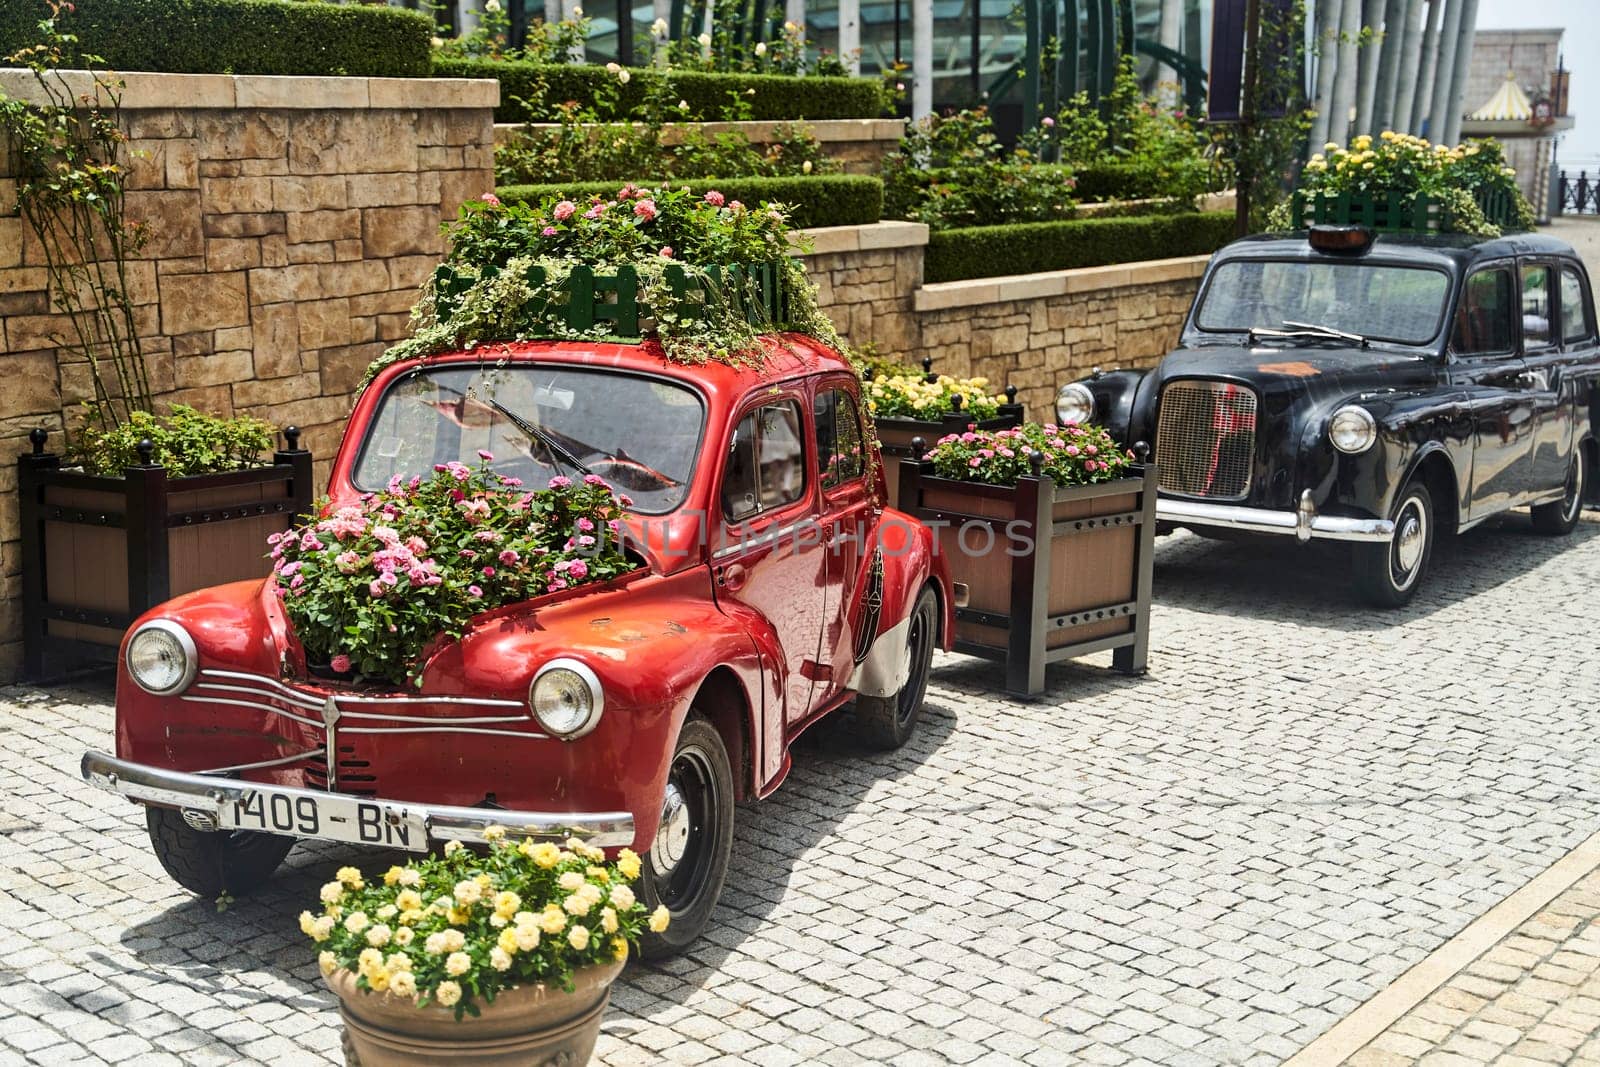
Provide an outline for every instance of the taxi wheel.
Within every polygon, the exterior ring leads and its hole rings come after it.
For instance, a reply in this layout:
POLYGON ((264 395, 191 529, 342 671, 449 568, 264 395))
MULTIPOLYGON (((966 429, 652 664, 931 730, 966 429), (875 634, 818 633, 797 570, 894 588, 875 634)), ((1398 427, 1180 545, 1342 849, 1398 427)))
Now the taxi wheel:
POLYGON ((154 853, 164 869, 178 884, 203 898, 214 899, 224 892, 237 896, 253 892, 268 881, 294 844, 294 839, 285 836, 245 831, 202 831, 191 827, 176 809, 146 807, 148 832, 154 853))
POLYGON ((732 849, 734 810, 734 787, 726 749, 716 728, 706 719, 694 714, 682 726, 669 769, 661 823, 648 853, 643 857, 637 895, 650 911, 664 904, 670 915, 669 927, 661 933, 643 932, 639 951, 646 960, 675 956, 695 940, 707 925, 722 890, 732 849))
POLYGON ((1409 602, 1420 585, 1428 565, 1434 540, 1435 518, 1431 496, 1421 480, 1413 480, 1402 489, 1393 512, 1394 533, 1387 542, 1356 544, 1354 558, 1354 576, 1358 590, 1369 603, 1385 608, 1398 608, 1409 602))
POLYGON ((1570 534, 1577 525, 1582 513, 1588 476, 1585 444, 1581 442, 1574 448, 1572 461, 1564 487, 1564 495, 1560 500, 1532 507, 1530 511, 1533 529, 1543 535, 1562 536, 1570 534))
POLYGON ((881 750, 892 750, 901 747, 913 734, 922 710, 938 628, 938 610, 937 599, 932 589, 924 586, 908 619, 907 640, 910 667, 906 680, 898 693, 885 697, 858 696, 855 702, 856 732, 862 743, 881 750))

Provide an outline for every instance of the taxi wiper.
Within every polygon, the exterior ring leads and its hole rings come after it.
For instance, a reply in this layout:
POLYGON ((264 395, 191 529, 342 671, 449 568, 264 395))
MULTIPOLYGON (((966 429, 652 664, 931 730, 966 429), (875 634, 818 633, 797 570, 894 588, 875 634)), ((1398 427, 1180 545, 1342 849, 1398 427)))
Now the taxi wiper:
POLYGON ((1316 336, 1334 338, 1358 344, 1363 348, 1370 347, 1369 339, 1362 335, 1323 325, 1286 320, 1282 324, 1288 329, 1280 330, 1254 326, 1248 333, 1252 339, 1257 336, 1285 338, 1299 336, 1316 336))

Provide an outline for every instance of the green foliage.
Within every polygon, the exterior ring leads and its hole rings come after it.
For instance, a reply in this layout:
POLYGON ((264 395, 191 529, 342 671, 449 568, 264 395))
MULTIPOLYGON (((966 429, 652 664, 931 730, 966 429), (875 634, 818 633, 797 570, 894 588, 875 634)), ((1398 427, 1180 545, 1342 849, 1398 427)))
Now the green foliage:
POLYGON ((602 121, 625 120, 635 113, 651 92, 688 105, 679 117, 685 121, 709 121, 741 117, 773 121, 879 117, 888 108, 888 95, 883 85, 872 79, 845 77, 793 77, 763 74, 723 73, 629 68, 626 83, 605 67, 588 65, 556 65, 482 59, 435 57, 434 72, 439 77, 497 78, 501 86, 501 103, 495 114, 498 122, 558 121, 562 103, 597 99, 608 85, 619 85, 612 111, 595 116, 602 121), (728 115, 734 100, 748 106, 748 115, 728 115))
POLYGON ((563 64, 569 62, 577 47, 587 41, 592 29, 592 19, 585 15, 565 18, 553 24, 537 17, 528 24, 523 47, 510 48, 510 17, 507 4, 495 0, 480 8, 477 27, 468 34, 435 42, 435 56, 454 58, 481 58, 499 60, 523 60, 536 63, 563 64))
POLYGON ((29 104, 0 93, 0 123, 16 184, 17 210, 42 248, 53 308, 64 316, 72 332, 56 342, 87 362, 94 391, 90 412, 93 422, 115 426, 151 404, 151 391, 127 280, 127 259, 138 252, 147 235, 144 227, 125 218, 127 171, 121 116, 121 83, 95 69, 99 57, 81 54, 75 37, 60 31, 59 20, 71 8, 53 4, 48 17, 34 24, 40 43, 20 47, 8 58, 28 68, 44 103, 29 104), (76 99, 59 69, 70 62, 90 66, 95 88, 81 100, 76 99))
POLYGON ((1011 487, 1032 472, 1029 454, 1037 451, 1043 458, 1042 473, 1059 485, 1080 485, 1110 481, 1120 477, 1131 463, 1132 455, 1119 447, 1104 428, 1091 426, 1026 423, 1018 427, 987 431, 979 430, 947 435, 939 439, 925 457, 940 477, 1011 487))
POLYGON ((666 39, 667 24, 661 19, 652 27, 652 42, 656 50, 666 50, 666 65, 676 70, 848 77, 848 72, 838 56, 828 49, 818 47, 805 36, 803 27, 792 22, 785 22, 776 37, 757 42, 752 35, 736 32, 749 23, 748 0, 714 0, 712 31, 674 41, 666 39), (814 50, 817 59, 808 58, 814 50))
MULTIPOLYGON (((617 535, 622 502, 601 478, 553 478, 548 488, 529 493, 490 469, 490 455, 476 469, 454 462, 407 483, 395 477, 386 488, 298 529, 272 536, 273 585, 308 656, 337 670, 393 683, 420 682, 425 652, 438 637, 460 638, 474 615, 568 587, 607 580, 632 569, 617 535)), ((331 510, 326 499, 312 510, 316 516, 331 510)))
POLYGON ((246 415, 227 417, 209 415, 183 405, 174 405, 168 415, 155 415, 148 411, 133 411, 119 425, 107 426, 92 419, 79 433, 72 456, 91 474, 119 477, 127 467, 142 465, 137 446, 145 439, 155 445, 151 462, 167 468, 171 478, 244 469, 263 465, 263 455, 272 447, 275 431, 269 423, 246 415))
POLYGON ((1075 208, 1073 175, 1068 168, 1040 164, 1027 154, 1007 152, 995 132, 988 110, 980 108, 946 115, 931 115, 910 126, 899 148, 884 161, 885 211, 890 217, 912 219, 939 230, 963 226, 1069 218, 1075 208))
MULTIPOLYGON (((879 221, 883 213, 884 185, 878 178, 860 175, 815 175, 804 177, 772 178, 765 177, 709 178, 683 183, 684 188, 700 191, 720 191, 729 202, 737 200, 749 204, 781 203, 785 206, 791 225, 797 228, 865 224, 879 221)), ((536 203, 554 197, 565 197, 584 204, 595 197, 609 197, 618 193, 619 180, 595 182, 570 182, 530 185, 509 185, 496 190, 503 203, 536 203)), ((646 184, 671 187, 677 183, 651 181, 646 184)))
POLYGON ((948 230, 931 234, 925 262, 925 281, 934 282, 1027 273, 1201 254, 1214 251, 1233 238, 1233 216, 1226 212, 1180 212, 1152 216, 1094 218, 1044 223, 1027 223, 948 230))
MULTIPOLYGON (((297 75, 412 76, 428 74, 432 21, 421 14, 385 7, 257 0, 90 0, 62 10, 59 28, 77 39, 64 65, 78 66, 86 56, 97 56, 112 69, 167 72, 297 75)), ((7 54, 34 43, 36 25, 48 13, 41 0, 0 0, 0 54, 7 54)))

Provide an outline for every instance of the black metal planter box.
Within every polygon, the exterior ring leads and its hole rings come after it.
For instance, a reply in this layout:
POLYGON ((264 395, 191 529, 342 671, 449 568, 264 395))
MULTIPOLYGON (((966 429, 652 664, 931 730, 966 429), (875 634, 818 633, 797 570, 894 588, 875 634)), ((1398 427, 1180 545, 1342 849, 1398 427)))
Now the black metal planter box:
POLYGON ((899 497, 903 511, 933 525, 956 588, 956 651, 1005 662, 1006 690, 1014 696, 1035 696, 1043 691, 1047 664, 1112 649, 1115 670, 1142 674, 1147 662, 1154 544, 1157 475, 1154 463, 1131 466, 1128 478, 1085 486, 1057 486, 1048 476, 1027 476, 1010 488, 936 477, 931 464, 909 460, 900 465, 899 497))
POLYGON ((298 447, 298 429, 285 430, 287 449, 276 452, 269 467, 172 479, 160 465, 131 466, 120 479, 60 469, 61 457, 44 452, 46 436, 43 430, 32 431, 33 453, 19 456, 24 652, 23 677, 33 681, 114 662, 123 633, 136 617, 173 596, 214 585, 265 576, 270 570, 265 539, 310 510, 313 491, 312 454, 298 447))

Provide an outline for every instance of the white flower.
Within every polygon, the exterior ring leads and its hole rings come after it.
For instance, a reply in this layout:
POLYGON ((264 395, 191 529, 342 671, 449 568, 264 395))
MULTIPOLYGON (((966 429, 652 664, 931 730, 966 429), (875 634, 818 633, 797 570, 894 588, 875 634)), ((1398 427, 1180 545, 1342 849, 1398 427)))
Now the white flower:
POLYGON ((569 931, 568 938, 569 943, 575 950, 582 951, 587 947, 590 939, 590 933, 587 928, 580 925, 574 927, 569 931))
POLYGON ((497 947, 490 951, 490 962, 492 967, 498 971, 504 971, 509 969, 512 964, 512 957, 501 949, 497 947))
POLYGON ((765 55, 767 51, 767 46, 765 42, 759 42, 755 45, 754 50, 755 54, 759 57, 765 55))
POLYGON ((486 11, 493 13, 498 13, 502 9, 499 0, 485 0, 484 6, 486 11))
POLYGON ((631 73, 625 68, 616 73, 619 83, 624 85, 628 84, 631 79, 631 73))
POLYGON ((458 1003, 462 994, 461 986, 453 981, 443 981, 437 986, 434 992, 434 998, 441 1006, 451 1007, 458 1003))
POLYGON ((802 164, 802 172, 808 175, 812 173, 813 169, 813 162, 810 160, 805 160, 802 164))
POLYGON ((539 946, 540 939, 540 929, 536 926, 525 926, 519 925, 515 930, 515 938, 519 951, 531 951, 539 946))
POLYGON ((390 981, 390 991, 402 997, 415 997, 417 987, 413 974, 408 971, 402 971, 392 975, 390 981))
POLYGON ((421 879, 420 871, 410 868, 403 868, 398 878, 398 884, 404 887, 414 887, 420 883, 421 879))
POLYGON ((322 916, 315 920, 311 934, 314 940, 318 942, 325 941, 332 933, 337 921, 331 916, 322 916))
POLYGON ((702 32, 697 39, 702 48, 709 48, 712 40, 709 33, 702 32))
POLYGON ((574 6, 569 17, 574 20, 583 18, 583 9, 579 6, 574 6))
POLYGON ((620 911, 626 912, 634 906, 636 901, 635 895, 631 888, 625 885, 616 885, 610 892, 610 903, 620 911))
POLYGON ((466 906, 477 903, 482 897, 482 887, 474 880, 468 879, 458 882, 454 887, 453 894, 456 901, 466 906))
POLYGON ((619 63, 613 62, 609 62, 605 64, 605 69, 611 74, 615 75, 622 69, 619 63))
POLYGON ((378 924, 366 931, 366 940, 368 944, 377 947, 382 947, 390 942, 393 930, 386 924, 378 924))
POLYGON ((402 953, 389 954, 385 961, 386 968, 392 972, 396 973, 412 970, 412 964, 410 958, 402 953))
POLYGON ((333 881, 322 886, 320 892, 320 898, 323 903, 329 905, 338 904, 343 899, 344 888, 339 882, 333 881))
POLYGON ((453 977, 463 975, 472 968, 472 959, 467 953, 457 951, 450 954, 447 958, 445 964, 445 971, 453 977))
POLYGON ((561 889, 570 893, 577 890, 586 883, 582 874, 576 871, 569 871, 562 874, 558 880, 558 884, 561 889))
POLYGON ((654 37, 665 38, 668 34, 668 24, 664 18, 657 18, 651 25, 651 31, 654 37))
POLYGON ((463 846, 461 842, 457 840, 452 840, 446 842, 443 848, 444 855, 449 856, 460 850, 463 846))
POLYGON ((350 914, 344 921, 345 928, 352 933, 359 934, 368 927, 370 920, 364 912, 357 911, 350 914))
POLYGON ((335 957, 333 953, 329 951, 324 951, 319 954, 318 960, 321 973, 325 975, 331 975, 338 965, 335 957))
POLYGON ((394 932, 393 937, 394 943, 402 947, 410 945, 414 939, 415 934, 414 930, 409 927, 402 927, 394 932))
POLYGON ((575 916, 582 916, 587 914, 591 909, 593 905, 586 894, 576 893, 567 898, 563 905, 566 911, 575 916))
POLYGON ((689 109, 689 105, 686 99, 680 99, 677 106, 681 110, 687 111, 689 109))

